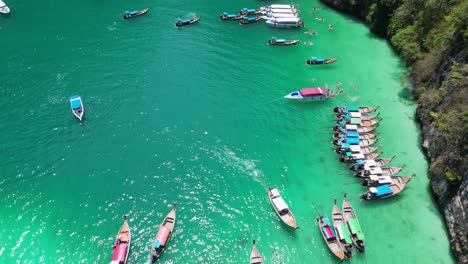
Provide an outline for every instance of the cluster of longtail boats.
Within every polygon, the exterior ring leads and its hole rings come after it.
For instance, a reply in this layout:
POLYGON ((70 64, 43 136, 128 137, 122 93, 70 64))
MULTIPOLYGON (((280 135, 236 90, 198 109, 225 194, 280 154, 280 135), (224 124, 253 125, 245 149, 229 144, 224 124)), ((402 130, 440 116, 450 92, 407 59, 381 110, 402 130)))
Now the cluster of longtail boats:
POLYGON ((237 13, 224 12, 218 17, 222 20, 240 20, 241 25, 254 23, 259 21, 263 18, 266 22, 266 24, 274 27, 293 28, 303 27, 304 25, 303 21, 299 18, 299 12, 295 5, 274 4, 267 6, 263 6, 257 9, 253 8, 243 8, 237 13))
POLYGON ((340 161, 352 163, 349 168, 355 176, 362 179, 362 185, 367 186, 368 190, 360 196, 360 200, 374 200, 381 199, 393 196, 401 192, 415 175, 408 176, 396 175, 406 166, 395 167, 387 166, 396 157, 386 158, 380 158, 381 153, 376 153, 380 148, 380 146, 375 146, 379 139, 374 132, 377 127, 382 120, 379 115, 373 113, 380 107, 354 106, 343 106, 333 108, 336 113, 336 122, 333 128, 334 133, 332 143, 335 147, 335 152, 341 155, 340 161))

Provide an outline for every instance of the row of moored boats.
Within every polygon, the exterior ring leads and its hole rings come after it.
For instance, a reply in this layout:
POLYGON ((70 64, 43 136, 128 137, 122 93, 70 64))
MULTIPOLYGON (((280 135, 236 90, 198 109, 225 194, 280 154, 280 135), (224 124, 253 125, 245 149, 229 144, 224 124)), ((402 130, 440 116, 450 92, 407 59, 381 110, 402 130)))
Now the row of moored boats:
POLYGON ((237 13, 233 13, 223 12, 220 16, 220 20, 240 20, 241 25, 245 24, 249 24, 257 22, 263 19, 266 21, 266 24, 274 27, 287 28, 293 28, 304 27, 304 22, 300 19, 299 15, 299 11, 295 5, 281 4, 272 4, 274 5, 264 6, 257 9, 243 8, 237 13))
POLYGON ((352 106, 344 106, 342 107, 335 107, 334 110, 337 113, 335 126, 333 128, 334 131, 332 144, 336 147, 335 152, 341 155, 340 161, 351 163, 349 169, 353 171, 354 176, 362 178, 362 185, 367 186, 369 190, 360 196, 360 200, 375 200, 390 197, 400 193, 415 175, 408 176, 396 175, 406 166, 395 167, 387 166, 396 157, 386 158, 380 158, 381 153, 375 153, 379 150, 380 146, 375 146, 378 140, 375 130, 381 121, 378 114, 373 113, 380 107, 352 106))

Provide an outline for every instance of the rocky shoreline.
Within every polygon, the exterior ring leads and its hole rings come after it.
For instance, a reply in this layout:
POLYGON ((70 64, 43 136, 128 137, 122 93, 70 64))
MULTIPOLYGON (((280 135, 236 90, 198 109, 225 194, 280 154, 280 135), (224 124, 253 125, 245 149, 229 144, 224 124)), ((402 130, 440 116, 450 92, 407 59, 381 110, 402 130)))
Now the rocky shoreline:
POLYGON ((468 146, 466 139, 468 132, 468 69, 467 63, 468 51, 467 43, 468 5, 465 1, 448 1, 442 0, 437 3, 410 1, 322 0, 325 4, 339 11, 354 15, 365 21, 373 33, 388 39, 394 48, 411 68, 410 79, 413 85, 413 97, 418 103, 416 119, 420 122, 423 139, 422 145, 430 162, 429 176, 433 193, 445 218, 450 237, 451 248, 459 263, 468 263, 468 160, 466 156, 468 146))

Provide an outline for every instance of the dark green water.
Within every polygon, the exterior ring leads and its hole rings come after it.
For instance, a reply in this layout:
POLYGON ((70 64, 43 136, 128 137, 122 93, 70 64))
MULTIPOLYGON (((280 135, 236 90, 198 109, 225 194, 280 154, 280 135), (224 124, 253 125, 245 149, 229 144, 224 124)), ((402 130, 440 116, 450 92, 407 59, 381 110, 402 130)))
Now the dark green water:
POLYGON ((299 1, 306 27, 298 30, 272 29, 261 23, 241 27, 235 22, 218 21, 218 13, 263 5, 260 1, 217 1, 213 0, 160 2, 148 1, 7 1, 12 11, 10 17, 0 16, 0 35, 2 50, 0 82, 0 172, 0 232, 0 263, 110 263, 112 244, 123 214, 128 214, 133 235, 129 264, 148 262, 150 242, 173 201, 178 202, 176 231, 160 263, 248 263, 252 239, 256 239, 266 263, 338 263, 326 247, 315 223, 317 214, 312 204, 322 213, 331 214, 333 198, 340 198, 346 191, 359 217, 366 236, 367 252, 353 258, 351 263, 453 263, 443 221, 430 196, 426 162, 420 148, 418 128, 414 120, 415 107, 401 81, 407 71, 386 42, 369 34, 365 26, 325 8, 318 13, 327 21, 317 21, 311 11, 316 2, 299 1), (402 194, 392 199, 370 203, 359 202, 358 197, 364 190, 337 159, 329 145, 333 106, 343 103, 381 106, 383 121, 378 129, 385 158, 397 155, 392 165, 407 165, 401 175, 417 174, 402 194), (347 93, 333 100, 303 104, 285 101, 281 97, 293 90, 327 84, 333 86, 338 80, 347 93), (297 218, 299 230, 291 231, 281 224, 268 201, 266 189, 269 185, 279 188, 297 218), (86 109, 86 121, 81 126, 70 114, 68 96, 78 93, 82 96, 86 109), (272 36, 294 38, 314 42, 314 46, 270 47, 265 42, 272 36), (338 63, 322 67, 308 67, 303 62, 312 55, 340 58, 338 63), (152 7, 147 15, 133 20, 122 20, 121 16, 126 9, 152 7), (203 17, 197 25, 177 29, 174 25, 177 18, 196 15, 203 17), (318 30, 318 37, 304 34, 305 30, 318 30), (328 31, 328 22, 335 26, 333 33, 328 31), (351 88, 350 81, 357 84, 357 91, 351 88))

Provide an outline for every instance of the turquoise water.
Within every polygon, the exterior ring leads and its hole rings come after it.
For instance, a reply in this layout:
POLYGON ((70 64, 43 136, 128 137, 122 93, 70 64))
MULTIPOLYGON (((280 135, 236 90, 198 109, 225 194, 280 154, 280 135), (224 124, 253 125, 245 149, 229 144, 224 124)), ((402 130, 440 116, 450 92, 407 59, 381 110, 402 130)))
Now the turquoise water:
POLYGON ((338 263, 326 246, 315 223, 317 212, 330 215, 334 198, 341 199, 346 192, 359 217, 366 236, 366 254, 353 257, 352 263, 452 263, 447 235, 442 218, 431 198, 427 176, 427 163, 420 147, 419 131, 414 119, 415 105, 408 97, 403 78, 407 70, 386 42, 369 34, 365 26, 324 7, 319 12, 326 22, 318 22, 310 10, 317 2, 298 1, 307 27, 295 30, 272 29, 262 23, 240 26, 236 22, 218 21, 218 13, 263 5, 260 1, 222 1, 130 2, 121 0, 96 2, 72 0, 66 1, 9 1, 11 16, 0 16, 0 37, 2 41, 2 59, 0 63, 0 142, 1 163, 0 198, 1 263, 109 263, 112 253, 112 244, 124 214, 128 214, 134 238, 128 263, 147 263, 150 242, 174 201, 178 202, 176 231, 160 263, 247 263, 253 238, 266 263, 338 263), (330 147, 333 106, 342 103, 381 106, 382 122, 378 129, 384 157, 397 156, 391 165, 407 164, 401 175, 417 174, 402 194, 391 199, 366 203, 357 199, 364 190, 340 162, 330 147), (308 103, 288 102, 281 97, 299 88, 333 84, 340 81, 346 93, 332 100, 308 103), (266 190, 269 186, 277 187, 295 215, 301 229, 293 231, 282 225, 268 201, 266 190), (70 114, 68 96, 80 93, 86 108, 86 120, 81 126, 70 114), (265 43, 272 36, 312 41, 314 46, 270 47, 265 43), (337 64, 315 67, 305 66, 305 60, 312 55, 340 58, 337 64), (147 15, 131 20, 121 20, 124 10, 151 7, 147 15), (178 29, 174 25, 177 18, 202 15, 199 24, 178 29), (318 30, 318 36, 303 34, 307 30, 318 30), (334 24, 335 31, 328 32, 328 23, 334 24), (357 84, 357 90, 352 89, 350 82, 357 84))

